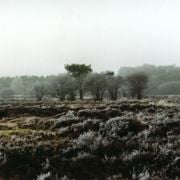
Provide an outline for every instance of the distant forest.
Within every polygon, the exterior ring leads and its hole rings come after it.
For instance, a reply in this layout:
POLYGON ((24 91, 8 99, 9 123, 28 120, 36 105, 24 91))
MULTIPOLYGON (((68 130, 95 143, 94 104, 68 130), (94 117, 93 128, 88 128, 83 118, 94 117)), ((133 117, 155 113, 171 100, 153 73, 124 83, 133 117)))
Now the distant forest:
POLYGON ((119 76, 120 75, 124 77, 130 74, 132 74, 136 72, 144 72, 148 75, 149 79, 149 83, 146 92, 147 95, 179 95, 180 93, 180 67, 174 66, 176 65, 164 66, 157 66, 146 64, 145 65, 136 67, 124 67, 120 68, 119 72, 119 76))
POLYGON ((166 66, 142 65, 144 66, 132 67, 124 67, 120 68, 118 74, 115 74, 111 71, 107 71, 100 73, 94 73, 90 71, 87 73, 89 74, 84 82, 76 81, 67 73, 63 74, 47 76, 27 76, 5 77, 0 77, 0 97, 8 97, 14 95, 19 96, 32 97, 36 97, 39 101, 45 96, 57 97, 61 100, 64 100, 68 98, 74 100, 78 92, 78 88, 80 89, 79 93, 81 93, 82 88, 87 95, 91 95, 95 100, 102 100, 104 96, 111 96, 111 99, 116 99, 121 96, 126 96, 126 84, 127 77, 136 73, 145 73, 148 78, 148 82, 144 92, 145 95, 176 95, 180 94, 180 68, 174 65, 166 66), (117 92, 113 92, 113 90, 117 90, 117 92), (117 95, 117 93, 118 97, 112 97, 117 95), (79 84, 82 86, 79 88, 79 84))

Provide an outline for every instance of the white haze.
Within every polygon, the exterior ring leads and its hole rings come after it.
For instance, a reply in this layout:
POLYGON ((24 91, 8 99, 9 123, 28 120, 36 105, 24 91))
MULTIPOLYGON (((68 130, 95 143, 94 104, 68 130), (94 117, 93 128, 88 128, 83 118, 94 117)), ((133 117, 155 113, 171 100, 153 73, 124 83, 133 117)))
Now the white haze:
POLYGON ((134 66, 143 64, 168 65, 173 64, 180 65, 180 0, 0 0, 0 75, 15 75, 32 74, 41 75, 56 74, 64 71, 64 64, 69 63, 81 63, 92 64, 92 68, 96 71, 112 70, 116 71, 122 66, 134 66))

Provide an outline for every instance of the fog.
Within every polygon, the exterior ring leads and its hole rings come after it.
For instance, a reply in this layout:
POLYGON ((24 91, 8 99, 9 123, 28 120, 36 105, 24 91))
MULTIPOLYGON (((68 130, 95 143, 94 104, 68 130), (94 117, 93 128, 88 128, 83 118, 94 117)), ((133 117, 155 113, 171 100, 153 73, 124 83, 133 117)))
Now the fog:
POLYGON ((143 64, 167 65, 172 64, 180 65, 180 34, 179 36, 180 28, 180 1, 176 0, 110 0, 17 0, 0 0, 0 76, 29 74, 42 75, 56 74, 64 71, 64 64, 69 63, 82 63, 91 64, 94 71, 101 71, 110 69, 116 71, 122 66, 135 66, 143 64))

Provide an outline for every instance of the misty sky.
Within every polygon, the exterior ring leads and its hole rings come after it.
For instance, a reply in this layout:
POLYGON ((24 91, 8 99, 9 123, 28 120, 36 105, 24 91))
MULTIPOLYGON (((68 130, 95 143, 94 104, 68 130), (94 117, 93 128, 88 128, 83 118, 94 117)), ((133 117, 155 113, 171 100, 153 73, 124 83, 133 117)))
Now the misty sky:
POLYGON ((112 70, 116 71, 122 66, 133 66, 140 65, 145 63, 158 65, 162 64, 167 65, 173 64, 180 65, 180 0, 0 0, 0 75, 15 75, 32 74, 41 75, 56 74, 64 71, 64 64, 69 63, 83 63, 92 64, 92 68, 96 71, 112 70))

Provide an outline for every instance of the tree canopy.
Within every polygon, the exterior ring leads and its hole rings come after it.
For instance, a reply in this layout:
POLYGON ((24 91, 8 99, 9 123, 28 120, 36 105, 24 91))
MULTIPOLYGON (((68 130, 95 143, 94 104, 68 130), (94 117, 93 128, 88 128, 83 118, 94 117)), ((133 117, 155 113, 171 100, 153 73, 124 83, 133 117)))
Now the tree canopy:
POLYGON ((91 65, 79 64, 67 64, 66 63, 65 68, 70 74, 76 78, 78 78, 82 77, 82 76, 87 74, 91 72, 92 72, 91 65))
POLYGON ((84 79, 85 79, 87 74, 91 72, 92 72, 91 65, 79 64, 67 64, 66 63, 65 68, 69 73, 70 74, 76 79, 79 87, 79 91, 80 99, 82 100, 84 97, 84 79))

